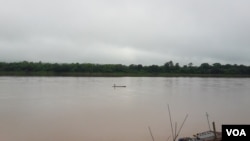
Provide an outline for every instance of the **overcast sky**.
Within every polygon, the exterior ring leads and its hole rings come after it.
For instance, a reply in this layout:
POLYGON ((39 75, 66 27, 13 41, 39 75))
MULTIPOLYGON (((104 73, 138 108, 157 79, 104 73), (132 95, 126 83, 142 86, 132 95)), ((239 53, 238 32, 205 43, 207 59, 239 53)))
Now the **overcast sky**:
POLYGON ((223 64, 241 64, 250 65, 250 0, 208 0, 204 1, 198 0, 98 0, 0 0, 0 61, 21 61, 64 62, 69 63, 74 62, 85 63, 114 64, 137 64, 150 65, 154 64, 161 65, 170 60, 178 62, 182 65, 192 62, 196 65, 205 62, 212 63, 219 62, 223 64))

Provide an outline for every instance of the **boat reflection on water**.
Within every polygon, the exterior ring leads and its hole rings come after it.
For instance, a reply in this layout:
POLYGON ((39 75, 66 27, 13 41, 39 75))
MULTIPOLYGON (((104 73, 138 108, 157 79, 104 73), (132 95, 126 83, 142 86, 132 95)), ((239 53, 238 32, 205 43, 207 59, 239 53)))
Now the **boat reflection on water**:
POLYGON ((113 88, 118 87, 127 87, 124 85, 117 85, 115 84, 111 87, 115 87, 113 88))

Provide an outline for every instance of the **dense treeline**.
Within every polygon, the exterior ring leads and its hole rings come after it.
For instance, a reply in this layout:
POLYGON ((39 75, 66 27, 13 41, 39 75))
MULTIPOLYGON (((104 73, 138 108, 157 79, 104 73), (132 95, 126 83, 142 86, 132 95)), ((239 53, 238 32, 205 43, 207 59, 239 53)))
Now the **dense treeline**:
POLYGON ((144 66, 140 64, 132 64, 128 66, 119 64, 99 64, 81 63, 83 64, 75 63, 49 63, 35 62, 37 63, 24 61, 22 62, 11 62, 13 63, 0 62, 0 75, 17 74, 38 74, 45 75, 49 74, 54 75, 66 74, 71 75, 77 74, 81 75, 96 74, 108 74, 139 75, 148 74, 155 75, 159 74, 172 75, 170 74, 180 75, 187 74, 185 75, 199 74, 204 75, 202 74, 211 75, 233 75, 250 76, 250 66, 241 65, 233 64, 235 65, 227 64, 223 65, 219 63, 210 64, 206 63, 203 63, 199 66, 193 66, 192 62, 187 65, 181 66, 177 63, 174 64, 173 61, 166 62, 164 65, 160 66, 156 65, 144 66))

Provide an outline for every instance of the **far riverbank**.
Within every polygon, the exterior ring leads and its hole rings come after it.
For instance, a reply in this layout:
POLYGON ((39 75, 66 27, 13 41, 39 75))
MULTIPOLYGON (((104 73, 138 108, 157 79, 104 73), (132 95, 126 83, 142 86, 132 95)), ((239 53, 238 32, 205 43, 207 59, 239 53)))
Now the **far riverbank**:
POLYGON ((60 73, 52 72, 0 72, 0 76, 63 76, 68 77, 66 76, 79 77, 230 77, 235 78, 239 77, 240 78, 245 78, 243 77, 249 78, 250 76, 250 75, 231 74, 194 74, 176 73, 89 73, 71 72, 60 73))

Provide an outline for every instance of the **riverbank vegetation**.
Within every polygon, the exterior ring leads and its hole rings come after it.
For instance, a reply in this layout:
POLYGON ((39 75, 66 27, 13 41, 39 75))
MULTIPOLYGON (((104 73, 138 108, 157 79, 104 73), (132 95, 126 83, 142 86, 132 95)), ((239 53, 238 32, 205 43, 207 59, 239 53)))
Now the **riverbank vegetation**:
POLYGON ((175 77, 180 76, 196 76, 203 77, 201 76, 208 77, 250 77, 250 66, 241 65, 233 64, 235 65, 228 64, 224 64, 217 63, 211 64, 207 63, 203 63, 199 66, 195 66, 191 63, 181 66, 177 63, 173 63, 173 61, 166 62, 166 63, 160 66, 158 65, 154 65, 144 66, 140 64, 123 65, 121 64, 102 64, 80 63, 54 63, 32 62, 23 61, 21 62, 13 62, 9 63, 5 62, 0 62, 0 75, 5 76, 171 76, 175 77))

